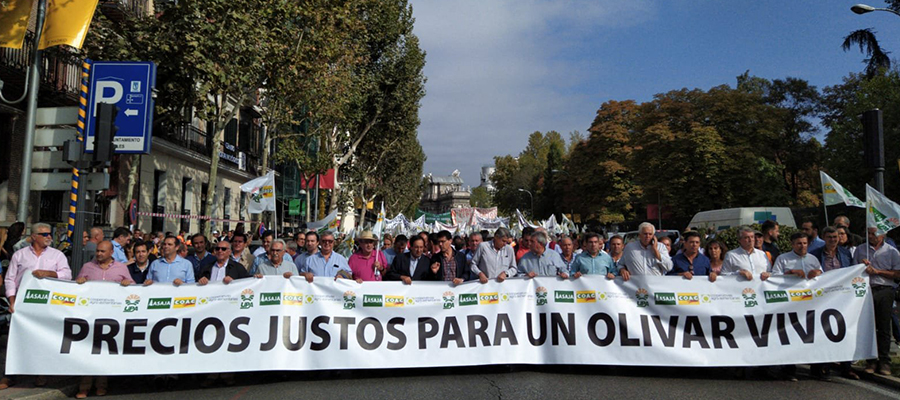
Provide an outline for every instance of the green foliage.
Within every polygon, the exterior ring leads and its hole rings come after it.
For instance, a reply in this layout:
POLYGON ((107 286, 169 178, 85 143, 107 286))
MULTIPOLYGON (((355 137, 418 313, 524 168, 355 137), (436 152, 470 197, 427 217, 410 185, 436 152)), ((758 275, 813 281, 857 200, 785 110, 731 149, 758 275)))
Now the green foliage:
POLYGON ((470 205, 473 207, 484 208, 488 208, 493 207, 492 197, 491 194, 485 187, 480 186, 475 188, 471 190, 470 205))
MULTIPOLYGON (((792 251, 792 248, 790 238, 794 233, 800 231, 796 228, 780 225, 779 228, 779 236, 775 244, 781 253, 792 251)), ((738 230, 742 227, 731 227, 731 228, 720 231, 716 234, 716 240, 725 244, 729 250, 732 250, 740 247, 738 239, 738 230)), ((761 231, 761 224, 753 224, 748 226, 754 230, 761 231)))
POLYGON ((559 195, 549 190, 545 191, 546 178, 550 173, 548 162, 552 148, 556 148, 553 163, 557 165, 562 165, 561 152, 565 147, 565 141, 558 132, 550 131, 545 134, 537 131, 529 136, 528 143, 525 149, 516 157, 509 156, 495 157, 495 172, 492 178, 497 189, 493 196, 493 200, 501 212, 510 214, 519 209, 529 214, 531 213, 531 200, 526 193, 518 191, 524 189, 529 191, 534 195, 534 206, 539 218, 545 218, 553 211, 548 211, 542 206, 545 196, 552 198, 559 195))

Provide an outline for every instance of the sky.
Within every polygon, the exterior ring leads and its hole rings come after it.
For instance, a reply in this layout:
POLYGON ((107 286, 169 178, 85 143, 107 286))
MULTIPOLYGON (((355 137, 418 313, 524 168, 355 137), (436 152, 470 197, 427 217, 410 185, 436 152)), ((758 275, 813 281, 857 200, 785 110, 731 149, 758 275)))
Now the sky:
MULTIPOLYGON (((601 104, 610 100, 650 101, 654 94, 685 88, 707 89, 724 84, 734 87, 737 76, 749 70, 751 75, 772 79, 798 77, 820 88, 840 83, 850 72, 862 72, 864 55, 856 49, 846 52, 840 48, 845 36, 856 29, 874 28, 883 48, 900 55, 900 17, 882 11, 858 16, 849 10, 855 1, 830 0, 808 1, 604 0, 538 1, 524 0, 411 0, 415 21, 414 30, 426 55, 426 94, 421 103, 418 136, 427 157, 423 172, 446 176, 458 168, 467 186, 478 187, 482 165, 493 165, 493 156, 516 155, 524 149, 531 132, 555 130, 567 138, 570 131, 586 132, 601 104)), ((873 0, 867 4, 883 8, 883 1, 873 0)))

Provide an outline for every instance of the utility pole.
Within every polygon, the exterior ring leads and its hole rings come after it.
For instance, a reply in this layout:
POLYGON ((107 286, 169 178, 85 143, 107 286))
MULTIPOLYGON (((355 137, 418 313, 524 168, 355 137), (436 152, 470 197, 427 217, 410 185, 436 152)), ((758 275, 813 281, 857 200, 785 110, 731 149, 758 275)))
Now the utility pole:
POLYGON ((39 47, 46 11, 46 0, 38 0, 34 40, 34 55, 32 64, 29 68, 28 73, 30 77, 28 84, 25 139, 23 154, 23 159, 16 220, 27 223, 30 192, 31 184, 32 158, 34 142, 37 107, 37 101, 40 79, 40 66, 42 62, 42 52, 39 47))

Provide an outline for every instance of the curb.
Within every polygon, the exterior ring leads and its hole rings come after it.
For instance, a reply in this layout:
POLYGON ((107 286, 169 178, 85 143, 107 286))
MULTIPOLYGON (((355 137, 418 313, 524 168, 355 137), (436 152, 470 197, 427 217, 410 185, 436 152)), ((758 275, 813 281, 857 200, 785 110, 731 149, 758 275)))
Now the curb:
POLYGON ((887 376, 876 374, 869 374, 865 372, 863 368, 856 366, 852 366, 853 370, 861 379, 873 382, 896 389, 900 390, 900 378, 895 377, 891 376, 887 376))

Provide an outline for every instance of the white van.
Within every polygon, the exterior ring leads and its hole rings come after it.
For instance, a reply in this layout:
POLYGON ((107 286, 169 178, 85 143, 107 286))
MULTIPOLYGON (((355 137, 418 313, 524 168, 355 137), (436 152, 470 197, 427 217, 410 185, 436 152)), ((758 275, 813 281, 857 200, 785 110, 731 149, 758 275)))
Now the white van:
POLYGON ((747 207, 745 208, 733 208, 716 210, 704 211, 697 213, 692 219, 688 226, 688 230, 694 228, 701 230, 711 228, 717 231, 734 227, 756 223, 762 223, 767 220, 774 220, 780 225, 792 227, 797 227, 790 208, 786 207, 747 207))

